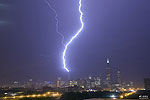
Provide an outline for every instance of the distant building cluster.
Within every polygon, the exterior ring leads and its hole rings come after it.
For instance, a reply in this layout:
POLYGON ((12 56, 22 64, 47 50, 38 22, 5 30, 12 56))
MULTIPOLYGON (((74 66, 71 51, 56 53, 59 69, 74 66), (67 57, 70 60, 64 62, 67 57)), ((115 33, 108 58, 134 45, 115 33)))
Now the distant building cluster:
MULTIPOLYGON (((9 85, 3 85, 0 87, 4 88, 6 87, 13 88, 17 88, 32 89, 30 90, 35 89, 40 90, 48 88, 49 89, 58 90, 67 92, 72 91, 91 91, 100 90, 113 91, 117 92, 122 91, 126 91, 133 88, 133 82, 122 82, 121 79, 121 72, 119 71, 116 72, 117 82, 113 82, 112 79, 111 72, 110 63, 109 59, 107 59, 106 66, 106 74, 105 79, 102 79, 100 76, 100 75, 96 77, 80 78, 76 80, 72 80, 68 79, 67 81, 62 80, 59 76, 56 82, 46 81, 40 81, 34 82, 32 81, 34 80, 30 79, 26 82, 22 84, 16 81, 12 84, 8 86, 9 85)), ((147 81, 144 82, 147 83, 147 81)))
MULTIPOLYGON (((36 82, 31 79, 30 79, 26 82, 22 83, 22 84, 16 81, 14 82, 10 85, 2 85, 1 88, 15 89, 17 88, 31 90, 37 90, 41 91, 46 90, 58 91, 69 92, 89 91, 112 91, 116 92, 127 91, 134 91, 134 89, 135 89, 132 81, 122 81, 121 76, 121 71, 118 70, 116 73, 116 77, 115 82, 112 78, 110 63, 109 59, 107 59, 106 64, 106 72, 104 80, 100 75, 96 77, 78 78, 80 79, 72 80, 70 79, 66 80, 62 80, 62 79, 60 76, 55 82, 49 81, 38 81, 36 82)), ((150 90, 150 78, 145 78, 144 81, 145 88, 146 90, 150 90)))
POLYGON ((117 81, 114 82, 112 79, 111 73, 110 62, 108 58, 106 64, 106 75, 104 80, 103 81, 101 77, 100 76, 100 75, 96 77, 92 77, 84 78, 82 80, 82 78, 75 80, 71 80, 65 81, 61 80, 61 78, 59 77, 56 83, 56 87, 59 88, 66 88, 64 87, 68 88, 68 91, 79 91, 77 90, 95 91, 99 90, 108 91, 113 91, 117 92, 124 91, 129 91, 133 89, 133 83, 132 81, 124 82, 121 81, 121 72, 118 70, 116 73, 117 81), (71 89, 72 87, 72 90, 71 89))

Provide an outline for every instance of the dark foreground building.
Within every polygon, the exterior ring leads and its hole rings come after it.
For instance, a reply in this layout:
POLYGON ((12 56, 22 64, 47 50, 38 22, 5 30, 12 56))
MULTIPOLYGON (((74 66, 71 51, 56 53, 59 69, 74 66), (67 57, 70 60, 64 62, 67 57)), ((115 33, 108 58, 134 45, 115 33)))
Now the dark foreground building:
POLYGON ((145 78, 144 80, 144 84, 145 90, 150 90, 150 78, 145 78))

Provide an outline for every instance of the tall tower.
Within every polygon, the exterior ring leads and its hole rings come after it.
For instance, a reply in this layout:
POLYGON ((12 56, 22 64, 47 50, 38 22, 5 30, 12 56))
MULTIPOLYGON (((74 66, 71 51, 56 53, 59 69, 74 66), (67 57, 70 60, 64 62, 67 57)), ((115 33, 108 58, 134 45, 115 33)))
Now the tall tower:
POLYGON ((110 83, 111 82, 111 78, 110 67, 110 62, 108 58, 107 60, 106 64, 107 62, 106 71, 106 82, 110 83))
POLYGON ((117 81, 120 86, 121 86, 121 82, 120 71, 117 71, 117 81))

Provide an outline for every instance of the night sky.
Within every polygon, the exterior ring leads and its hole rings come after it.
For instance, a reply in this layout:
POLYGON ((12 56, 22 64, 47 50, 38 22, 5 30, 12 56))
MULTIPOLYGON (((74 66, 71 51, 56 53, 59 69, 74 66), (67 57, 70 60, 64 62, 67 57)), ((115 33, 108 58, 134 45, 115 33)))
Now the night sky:
MULTIPOLYGON (((78 37, 72 43, 69 47, 67 51, 67 63, 70 70, 71 77, 74 79, 100 75, 103 79, 105 77, 106 59, 109 58, 113 79, 115 80, 117 70, 121 70, 121 79, 135 82, 136 85, 143 85, 143 77, 150 77, 150 0, 82 0, 82 10, 84 14, 83 18, 85 25, 84 29, 78 37)), ((67 76, 67 72, 63 69, 62 58, 62 52, 64 48, 61 43, 61 39, 60 35, 56 31, 56 27, 55 14, 47 5, 43 0, 0 0, 0 83, 4 82, 21 81, 25 81, 30 78, 34 80, 56 80, 57 77, 60 76, 64 78, 67 76)), ((69 40, 71 36, 75 34, 80 27, 79 15, 78 8, 78 0, 50 0, 51 5, 55 8, 58 14, 59 24, 59 31, 64 34, 65 38, 65 43, 69 40)))

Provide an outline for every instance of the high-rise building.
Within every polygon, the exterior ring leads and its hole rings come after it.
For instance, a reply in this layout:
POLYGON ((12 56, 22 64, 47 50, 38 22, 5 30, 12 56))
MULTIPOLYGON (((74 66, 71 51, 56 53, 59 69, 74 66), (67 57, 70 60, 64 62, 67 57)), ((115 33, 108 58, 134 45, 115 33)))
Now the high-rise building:
POLYGON ((101 81, 100 77, 97 77, 95 81, 95 83, 96 87, 100 87, 101 85, 101 81))
POLYGON ((120 71, 117 71, 117 82, 121 87, 121 82, 120 71))
POLYGON ((61 77, 58 77, 56 85, 59 89, 61 86, 61 77))
POLYGON ((86 80, 86 89, 91 89, 91 85, 92 77, 88 77, 86 80))
POLYGON ((31 79, 29 79, 26 85, 26 88, 33 88, 33 80, 31 79))
POLYGON ((77 82, 79 87, 85 88, 86 82, 86 80, 84 79, 78 79, 77 82))
POLYGON ((77 81, 73 80, 70 80, 69 83, 69 87, 73 86, 77 86, 77 84, 78 86, 77 81))
POLYGON ((111 90, 112 89, 112 85, 111 74, 110 62, 108 58, 107 60, 106 64, 107 62, 106 71, 106 79, 105 83, 106 87, 107 90, 111 90))
POLYGON ((145 78, 144 80, 144 84, 145 90, 150 90, 150 78, 145 78))
POLYGON ((106 82, 110 83, 111 81, 111 77, 110 66, 110 62, 108 58, 107 60, 106 73, 106 82))
POLYGON ((19 86, 19 82, 15 81, 13 84, 13 88, 18 88, 19 86))

